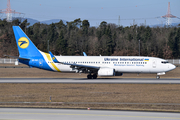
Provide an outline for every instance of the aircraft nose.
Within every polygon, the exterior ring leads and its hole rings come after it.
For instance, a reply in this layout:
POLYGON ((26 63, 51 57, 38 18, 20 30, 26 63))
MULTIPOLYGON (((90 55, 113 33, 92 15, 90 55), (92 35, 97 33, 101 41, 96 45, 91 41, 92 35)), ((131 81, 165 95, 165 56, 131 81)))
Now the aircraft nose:
POLYGON ((176 66, 172 64, 171 64, 169 68, 172 70, 176 68, 176 66))

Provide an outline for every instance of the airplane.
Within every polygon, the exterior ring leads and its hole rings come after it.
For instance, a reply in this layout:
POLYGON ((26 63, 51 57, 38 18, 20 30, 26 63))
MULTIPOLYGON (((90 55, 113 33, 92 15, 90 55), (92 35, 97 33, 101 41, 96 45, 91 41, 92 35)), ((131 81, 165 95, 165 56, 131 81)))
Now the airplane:
POLYGON ((51 71, 64 72, 69 72, 84 73, 88 74, 86 79, 95 79, 99 76, 122 76, 124 72, 125 73, 155 73, 157 74, 156 78, 159 79, 160 75, 164 75, 167 72, 172 70, 176 68, 176 66, 163 59, 155 57, 139 56, 87 56, 85 53, 84 56, 57 56, 53 55, 49 50, 49 53, 43 52, 37 48, 19 26, 13 26, 13 29, 19 53, 19 57, 17 57, 13 56, 19 60, 19 62, 20 62, 29 66, 51 71))

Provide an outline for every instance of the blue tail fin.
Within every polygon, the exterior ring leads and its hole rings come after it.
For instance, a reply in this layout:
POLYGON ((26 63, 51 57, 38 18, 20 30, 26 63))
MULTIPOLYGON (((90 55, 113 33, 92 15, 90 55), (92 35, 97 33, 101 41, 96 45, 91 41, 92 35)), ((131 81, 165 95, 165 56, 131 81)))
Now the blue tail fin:
POLYGON ((34 57, 42 56, 38 49, 36 47, 32 42, 22 30, 19 26, 13 26, 13 30, 15 35, 17 45, 19 53, 19 57, 25 58, 29 58, 34 57))

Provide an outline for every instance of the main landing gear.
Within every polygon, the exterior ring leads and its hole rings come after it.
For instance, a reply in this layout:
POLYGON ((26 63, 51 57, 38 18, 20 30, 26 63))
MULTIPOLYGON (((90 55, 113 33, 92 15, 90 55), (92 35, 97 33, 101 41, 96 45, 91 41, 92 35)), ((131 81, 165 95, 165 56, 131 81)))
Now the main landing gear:
POLYGON ((87 77, 87 79, 96 79, 97 78, 97 74, 92 74, 94 75, 88 74, 87 77))

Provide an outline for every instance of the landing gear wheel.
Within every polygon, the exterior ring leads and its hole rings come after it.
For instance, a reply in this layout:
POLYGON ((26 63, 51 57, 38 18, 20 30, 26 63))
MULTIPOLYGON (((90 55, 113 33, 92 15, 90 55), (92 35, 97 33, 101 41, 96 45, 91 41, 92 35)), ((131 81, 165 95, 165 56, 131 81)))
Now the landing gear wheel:
POLYGON ((157 74, 156 79, 160 79, 160 76, 158 75, 157 74))
POLYGON ((97 78, 97 74, 93 74, 92 78, 95 79, 97 78))
POLYGON ((90 73, 88 76, 87 74, 87 79, 92 79, 92 75, 90 73))

